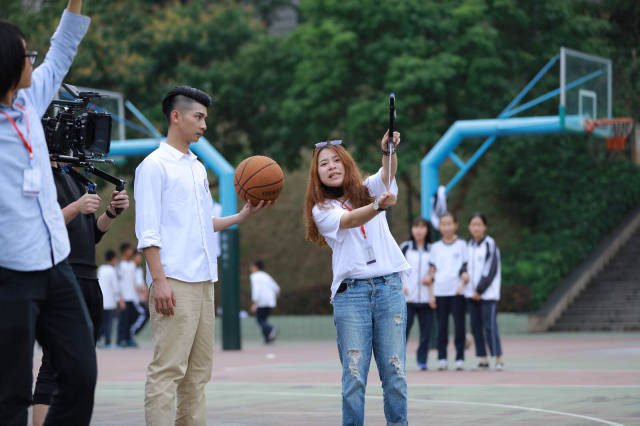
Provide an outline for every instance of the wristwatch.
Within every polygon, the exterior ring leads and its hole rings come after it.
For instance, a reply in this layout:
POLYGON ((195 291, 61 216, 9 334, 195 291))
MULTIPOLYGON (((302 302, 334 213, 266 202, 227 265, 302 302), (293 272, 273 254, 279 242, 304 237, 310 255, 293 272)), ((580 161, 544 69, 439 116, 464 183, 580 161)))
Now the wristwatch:
POLYGON ((386 209, 380 207, 377 199, 375 199, 373 203, 373 207, 374 211, 382 211, 386 209))

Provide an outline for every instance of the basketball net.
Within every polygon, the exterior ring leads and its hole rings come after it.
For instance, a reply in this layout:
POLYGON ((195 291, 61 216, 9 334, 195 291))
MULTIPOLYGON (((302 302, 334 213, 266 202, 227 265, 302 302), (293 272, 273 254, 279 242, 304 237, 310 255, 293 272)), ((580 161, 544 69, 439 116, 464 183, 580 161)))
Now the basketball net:
POLYGON ((592 133, 595 129, 599 127, 603 128, 604 134, 611 135, 605 137, 607 144, 607 150, 620 150, 624 149, 625 143, 633 128, 634 120, 628 117, 621 118, 604 119, 592 120, 587 120, 585 124, 585 129, 588 133, 592 133))

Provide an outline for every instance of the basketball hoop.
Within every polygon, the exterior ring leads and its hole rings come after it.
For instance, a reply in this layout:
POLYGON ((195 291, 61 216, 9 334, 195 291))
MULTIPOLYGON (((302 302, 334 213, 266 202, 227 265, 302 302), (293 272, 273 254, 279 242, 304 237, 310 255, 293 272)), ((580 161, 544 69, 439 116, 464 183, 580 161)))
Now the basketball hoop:
POLYGON ((633 128, 634 123, 634 119, 627 117, 621 118, 604 119, 592 120, 587 120, 585 124, 585 131, 592 134, 598 127, 602 128, 600 134, 603 134, 607 142, 607 150, 620 150, 624 149, 625 143, 633 128))

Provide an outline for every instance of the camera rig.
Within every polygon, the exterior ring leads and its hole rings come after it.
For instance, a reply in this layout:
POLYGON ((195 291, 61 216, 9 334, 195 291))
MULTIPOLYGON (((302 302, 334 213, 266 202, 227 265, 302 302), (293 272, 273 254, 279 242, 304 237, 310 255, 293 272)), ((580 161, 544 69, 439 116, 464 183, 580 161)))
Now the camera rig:
MULTIPOLYGON (((71 100, 53 100, 49 108, 50 116, 45 116, 42 120, 46 140, 50 155, 50 160, 68 165, 62 168, 85 184, 89 193, 96 193, 96 184, 87 177, 92 174, 115 185, 118 192, 124 190, 127 180, 112 175, 96 167, 93 163, 108 164, 114 164, 113 160, 105 159, 101 157, 109 152, 111 139, 111 115, 104 112, 93 111, 93 107, 89 107, 90 100, 101 96, 95 92, 77 92, 68 85, 63 83, 64 89, 75 99, 71 100), (84 169, 84 175, 72 167, 79 167, 84 169)), ((123 209, 116 209, 116 214, 120 214, 123 209)))

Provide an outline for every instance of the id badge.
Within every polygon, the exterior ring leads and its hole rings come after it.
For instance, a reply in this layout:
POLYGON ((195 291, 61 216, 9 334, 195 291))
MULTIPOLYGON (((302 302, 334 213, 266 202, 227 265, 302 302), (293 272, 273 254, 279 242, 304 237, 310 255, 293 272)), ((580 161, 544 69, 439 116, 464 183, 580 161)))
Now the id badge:
POLYGON ((38 196, 40 192, 41 178, 40 170, 35 168, 28 168, 24 170, 23 191, 23 195, 28 196, 38 196))
POLYGON ((372 264, 376 262, 374 249, 373 248, 370 244, 366 244, 364 245, 364 249, 366 264, 368 265, 372 264))

